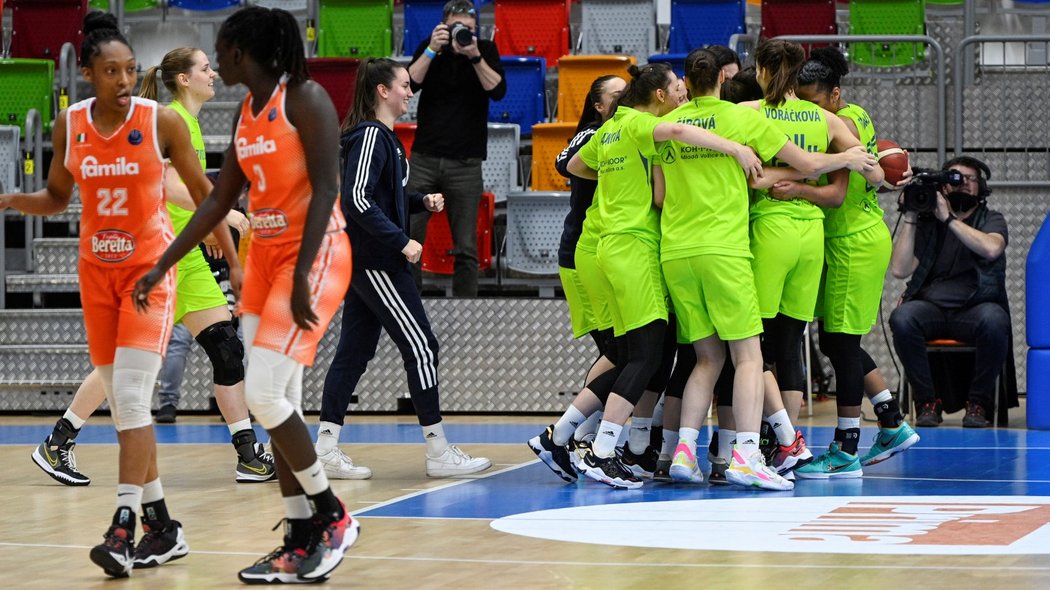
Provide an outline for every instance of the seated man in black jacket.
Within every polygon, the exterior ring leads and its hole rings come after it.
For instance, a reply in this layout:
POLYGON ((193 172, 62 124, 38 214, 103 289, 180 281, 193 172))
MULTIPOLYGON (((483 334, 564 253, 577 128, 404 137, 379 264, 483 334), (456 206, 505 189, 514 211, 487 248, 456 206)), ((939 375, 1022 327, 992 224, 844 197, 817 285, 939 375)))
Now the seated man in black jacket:
POLYGON ((921 214, 911 209, 905 188, 903 221, 892 252, 891 271, 896 278, 910 278, 900 305, 890 317, 894 346, 914 391, 914 398, 918 409, 917 426, 936 426, 942 421, 940 400, 936 399, 925 342, 936 339, 951 339, 974 345, 976 349, 975 365, 963 427, 986 427, 994 399, 996 380, 1008 353, 1011 325, 1007 307, 1005 285, 1006 249, 1008 242, 1007 224, 1003 215, 987 207, 989 168, 981 161, 968 157, 957 157, 947 162, 942 169, 956 171, 962 175, 962 184, 941 186, 936 195, 936 205, 932 213, 921 214))

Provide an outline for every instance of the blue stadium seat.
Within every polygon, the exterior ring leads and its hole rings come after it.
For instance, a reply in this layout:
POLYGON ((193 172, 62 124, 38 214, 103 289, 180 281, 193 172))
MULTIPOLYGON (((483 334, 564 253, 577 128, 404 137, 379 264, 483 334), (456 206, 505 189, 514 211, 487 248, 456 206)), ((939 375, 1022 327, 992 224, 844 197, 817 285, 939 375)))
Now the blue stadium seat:
POLYGON ((241 0, 168 0, 169 7, 198 11, 214 11, 221 10, 237 6, 241 4, 241 0))
MULTIPOLYGON (((418 46, 425 40, 429 38, 435 26, 442 21, 443 8, 447 0, 405 0, 403 5, 404 13, 404 28, 402 53, 406 55, 412 55, 418 46)), ((475 11, 479 16, 478 20, 480 25, 480 17, 481 11, 477 1, 475 1, 475 11)))
POLYGON ((695 48, 710 45, 727 45, 731 36, 735 34, 742 34, 746 32, 745 22, 746 0, 671 0, 671 15, 669 53, 687 53, 695 48))
POLYGON ((507 93, 501 101, 490 101, 489 114, 489 121, 497 123, 515 123, 519 125, 523 136, 530 136, 532 125, 545 120, 545 91, 546 59, 537 57, 501 57, 507 85, 507 93))
POLYGON ((671 53, 667 54, 653 54, 648 57, 648 63, 662 62, 670 64, 676 75, 681 78, 684 77, 684 62, 688 54, 686 53, 671 53))

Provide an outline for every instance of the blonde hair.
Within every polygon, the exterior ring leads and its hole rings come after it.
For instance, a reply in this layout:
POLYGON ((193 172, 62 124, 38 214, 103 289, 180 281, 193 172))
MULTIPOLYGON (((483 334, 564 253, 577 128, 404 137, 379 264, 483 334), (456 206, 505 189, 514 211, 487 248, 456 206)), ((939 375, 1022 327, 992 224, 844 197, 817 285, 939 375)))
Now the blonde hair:
POLYGON ((140 97, 157 100, 159 96, 159 88, 157 82, 158 77, 174 98, 178 98, 182 91, 176 80, 178 74, 189 74, 195 65, 194 55, 202 50, 192 47, 181 47, 170 51, 164 56, 159 65, 149 68, 143 78, 139 94, 140 97))

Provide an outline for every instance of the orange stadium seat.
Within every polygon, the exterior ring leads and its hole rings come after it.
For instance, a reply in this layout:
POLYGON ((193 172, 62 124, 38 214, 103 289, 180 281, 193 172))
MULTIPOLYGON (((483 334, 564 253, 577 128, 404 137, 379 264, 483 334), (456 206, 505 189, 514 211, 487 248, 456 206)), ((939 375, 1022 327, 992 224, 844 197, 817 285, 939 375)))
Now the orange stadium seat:
POLYGON ((569 180, 557 172, 555 161, 558 155, 564 149, 575 134, 576 122, 553 123, 538 124, 533 126, 532 148, 531 191, 569 191, 569 180))
POLYGON ((633 56, 603 55, 573 55, 562 58, 558 70, 558 99, 557 120, 575 124, 579 119, 583 109, 585 97, 595 79, 604 75, 617 75, 629 80, 627 72, 629 66, 636 63, 637 59, 633 56))

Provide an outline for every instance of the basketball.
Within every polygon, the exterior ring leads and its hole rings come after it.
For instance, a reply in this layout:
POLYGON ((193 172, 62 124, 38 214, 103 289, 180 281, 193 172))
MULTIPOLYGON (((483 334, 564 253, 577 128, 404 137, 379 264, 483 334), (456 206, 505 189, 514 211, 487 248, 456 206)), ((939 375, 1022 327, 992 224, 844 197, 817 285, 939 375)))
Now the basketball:
POLYGON ((877 142, 878 151, 877 158, 886 176, 879 191, 890 191, 895 190, 895 185, 902 180, 905 173, 909 168, 908 155, 898 144, 891 140, 884 139, 877 142))

